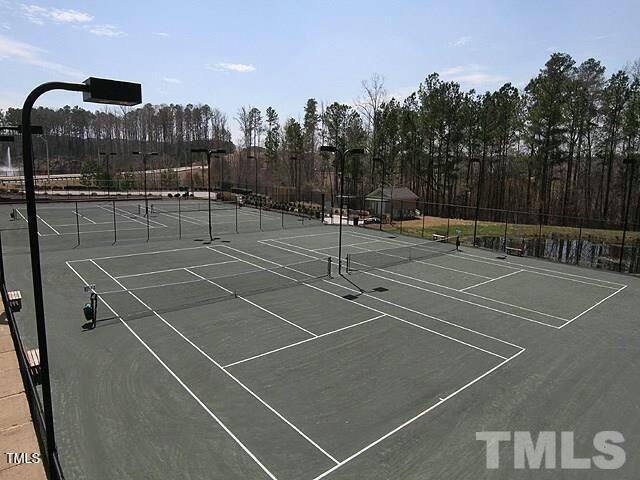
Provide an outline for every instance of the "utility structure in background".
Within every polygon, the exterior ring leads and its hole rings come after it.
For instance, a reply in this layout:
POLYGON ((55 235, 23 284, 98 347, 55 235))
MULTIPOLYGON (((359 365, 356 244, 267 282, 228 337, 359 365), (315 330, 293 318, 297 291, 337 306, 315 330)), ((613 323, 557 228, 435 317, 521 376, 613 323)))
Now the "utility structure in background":
MULTIPOLYGON (((372 161, 373 165, 378 163, 382 165, 382 179, 381 184, 380 207, 379 228, 382 232, 383 227, 384 205, 384 187, 386 179, 386 165, 385 161, 381 158, 373 158, 372 161)), ((393 204, 391 204, 391 208, 393 209, 393 204)))
POLYGON ((111 178, 109 166, 109 160, 110 156, 116 156, 118 152, 100 152, 99 151, 98 156, 103 158, 105 163, 106 178, 107 190, 107 195, 109 196, 110 194, 111 178))
POLYGON ((191 153, 205 153, 207 161, 207 180, 208 202, 208 222, 209 240, 212 241, 214 240, 212 233, 211 201, 211 177, 210 173, 211 169, 211 160, 212 156, 218 159, 220 155, 226 153, 226 149, 218 149, 196 148, 191 148, 191 153))
MULTIPOLYGON (((339 214, 340 218, 339 225, 339 247, 338 270, 339 274, 342 275, 342 220, 344 204, 344 193, 345 161, 348 156, 353 155, 363 155, 365 152, 364 148, 352 148, 344 150, 340 150, 335 146, 329 146, 325 145, 320 147, 320 152, 332 153, 337 156, 339 163, 341 176, 340 181, 340 193, 339 214)), ((347 217, 347 223, 348 221, 348 215, 347 217)))
POLYGON ((34 176, 31 114, 35 103, 41 95, 50 91, 59 90, 82 92, 84 101, 97 103, 132 106, 142 103, 142 89, 140 84, 90 77, 82 83, 53 82, 45 83, 35 88, 26 98, 22 110, 22 133, 23 163, 32 276, 36 326, 41 369, 41 379, 45 429, 45 437, 44 442, 46 450, 44 460, 49 479, 58 480, 60 474, 55 437, 48 354, 44 302, 39 245, 37 213, 34 176))
POLYGON ((131 153, 142 157, 143 165, 143 185, 145 204, 145 211, 147 235, 147 241, 149 241, 150 237, 149 212, 148 203, 147 180, 147 158, 158 155, 158 152, 149 152, 135 151, 131 153))

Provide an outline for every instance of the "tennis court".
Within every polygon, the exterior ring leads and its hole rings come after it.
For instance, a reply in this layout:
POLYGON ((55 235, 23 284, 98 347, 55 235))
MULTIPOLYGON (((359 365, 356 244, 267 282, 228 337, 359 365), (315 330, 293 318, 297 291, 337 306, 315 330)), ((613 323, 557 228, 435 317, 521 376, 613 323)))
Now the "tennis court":
MULTIPOLYGON (((318 226, 299 230, 227 235, 207 245, 174 241, 151 244, 48 252, 45 261, 45 280, 55 409, 61 459, 69 478, 270 478, 274 479, 369 478, 486 478, 483 445, 475 440, 476 430, 540 430, 584 427, 587 432, 628 428, 627 453, 637 446, 638 426, 623 422, 633 407, 633 398, 616 394, 620 388, 638 390, 626 382, 638 355, 630 349, 617 349, 613 358, 604 357, 602 334, 609 333, 611 342, 637 340, 638 330, 630 312, 637 303, 637 279, 520 258, 499 259, 492 253, 465 247, 457 251, 454 239, 439 242, 400 237, 354 227, 343 227, 342 276, 338 274, 338 227, 318 226), (81 307, 87 298, 86 286, 99 293, 96 329, 84 331, 81 307), (605 387, 594 381, 594 372, 616 374, 605 387), (616 409, 597 408, 610 397, 617 398, 616 409), (619 317, 613 335, 610 318, 619 317)), ((604 478, 601 471, 582 472, 578 478, 604 478)), ((630 458, 626 468, 638 472, 638 461, 630 458)), ((14 278, 19 285, 29 277, 14 278)))
MULTIPOLYGON (((164 240, 188 238, 209 237, 209 206, 207 200, 195 199, 185 199, 153 198, 145 203, 144 199, 132 200, 91 200, 50 202, 39 205, 37 215, 39 235, 44 247, 56 246, 69 247, 83 243, 112 243, 143 240, 148 238, 164 240)), ((296 212, 283 211, 243 205, 234 201, 211 201, 211 230, 213 235, 296 228, 317 222, 296 212)), ((28 223, 26 205, 18 203, 0 205, 0 227, 14 243, 20 243, 19 239, 25 240, 28 223)))

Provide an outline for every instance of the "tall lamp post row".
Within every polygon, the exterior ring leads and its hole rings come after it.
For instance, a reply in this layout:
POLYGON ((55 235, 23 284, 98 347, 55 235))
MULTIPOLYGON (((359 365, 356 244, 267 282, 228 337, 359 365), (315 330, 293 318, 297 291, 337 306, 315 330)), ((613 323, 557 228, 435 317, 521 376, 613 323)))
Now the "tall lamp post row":
POLYGON ((337 159, 340 163, 340 170, 341 174, 340 183, 340 200, 339 213, 340 217, 339 228, 339 236, 338 269, 339 274, 342 275, 342 219, 344 204, 344 195, 345 159, 351 155, 361 155, 365 153, 364 148, 352 148, 344 150, 340 150, 335 146, 325 146, 320 146, 320 152, 332 153, 337 156, 337 159))
POLYGON ((147 182, 147 158, 158 155, 158 152, 147 152, 135 151, 131 153, 142 157, 143 165, 143 184, 145 204, 145 212, 147 231, 147 241, 149 241, 150 234, 149 215, 148 201, 147 182))
POLYGON ((57 459, 51 392, 44 303, 39 246, 37 214, 34 177, 31 114, 35 103, 41 95, 50 91, 59 90, 82 92, 84 101, 107 104, 134 106, 142 102, 141 84, 90 77, 82 83, 50 82, 37 87, 26 97, 22 111, 22 134, 23 160, 31 265, 36 325, 41 367, 41 379, 45 426, 46 446, 46 465, 52 479, 55 475, 53 466, 57 459))
POLYGON ((105 161, 107 184, 107 193, 109 196, 110 192, 111 180, 109 165, 109 157, 117 155, 117 153, 115 152, 99 152, 98 155, 99 157, 103 157, 105 161))
POLYGON ((211 168, 211 157, 220 158, 219 155, 227 153, 225 149, 217 149, 195 148, 191 148, 191 153, 205 153, 207 160, 207 179, 208 201, 208 225, 209 237, 210 241, 213 241, 212 229, 211 208, 211 177, 210 172, 211 168))

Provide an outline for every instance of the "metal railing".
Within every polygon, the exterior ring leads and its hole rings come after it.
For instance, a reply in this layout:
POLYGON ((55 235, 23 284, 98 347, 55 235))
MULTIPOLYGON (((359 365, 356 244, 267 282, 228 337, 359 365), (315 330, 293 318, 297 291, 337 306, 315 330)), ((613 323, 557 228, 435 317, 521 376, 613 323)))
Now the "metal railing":
POLYGON ((18 325, 10 305, 5 277, 1 237, 0 239, 0 292, 14 347, 16 353, 29 407, 40 449, 43 454, 41 457, 49 480, 64 480, 64 475, 54 445, 52 453, 46 439, 46 432, 44 412, 38 393, 35 380, 32 376, 24 346, 21 339, 18 325), (54 462, 49 462, 50 457, 54 462))

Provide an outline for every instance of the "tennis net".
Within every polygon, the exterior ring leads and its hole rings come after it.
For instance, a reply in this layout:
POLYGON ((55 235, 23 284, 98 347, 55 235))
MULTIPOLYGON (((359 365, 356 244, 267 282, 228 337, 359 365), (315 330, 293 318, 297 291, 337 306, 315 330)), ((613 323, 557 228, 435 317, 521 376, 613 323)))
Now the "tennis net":
POLYGON ((170 283, 154 284, 128 288, 124 285, 120 288, 108 291, 96 292, 99 299, 109 305, 123 320, 128 320, 150 316, 155 312, 160 314, 202 306, 230 299, 255 295, 262 293, 285 289, 321 280, 331 276, 331 258, 294 263, 271 269, 256 266, 254 269, 230 275, 206 276, 195 267, 173 270, 182 272, 184 280, 170 283))
POLYGON ((452 236, 417 244, 407 245, 386 249, 374 250, 356 253, 351 253, 347 255, 347 272, 363 271, 388 267, 408 262, 436 257, 449 254, 457 250, 459 245, 459 236, 452 236))

